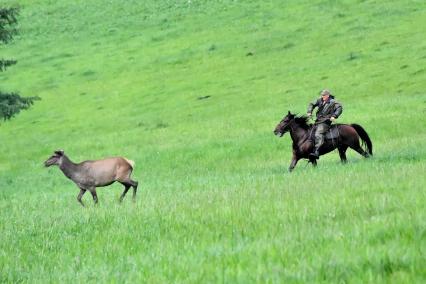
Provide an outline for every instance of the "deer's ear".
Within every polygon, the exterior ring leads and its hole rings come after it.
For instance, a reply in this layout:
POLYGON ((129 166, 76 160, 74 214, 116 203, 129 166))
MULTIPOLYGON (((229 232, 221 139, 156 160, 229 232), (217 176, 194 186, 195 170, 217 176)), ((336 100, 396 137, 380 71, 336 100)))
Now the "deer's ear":
POLYGON ((57 150, 55 151, 54 152, 54 153, 60 156, 62 156, 64 154, 64 150, 57 150))
POLYGON ((291 113, 292 112, 288 111, 288 115, 291 115, 291 113))

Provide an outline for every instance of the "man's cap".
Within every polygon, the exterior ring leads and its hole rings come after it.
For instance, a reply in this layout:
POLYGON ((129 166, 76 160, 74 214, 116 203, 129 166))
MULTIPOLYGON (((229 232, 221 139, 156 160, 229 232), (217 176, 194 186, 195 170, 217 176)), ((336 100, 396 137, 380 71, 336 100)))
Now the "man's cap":
POLYGON ((321 91, 320 94, 321 96, 328 95, 332 95, 331 91, 327 89, 325 89, 321 91))

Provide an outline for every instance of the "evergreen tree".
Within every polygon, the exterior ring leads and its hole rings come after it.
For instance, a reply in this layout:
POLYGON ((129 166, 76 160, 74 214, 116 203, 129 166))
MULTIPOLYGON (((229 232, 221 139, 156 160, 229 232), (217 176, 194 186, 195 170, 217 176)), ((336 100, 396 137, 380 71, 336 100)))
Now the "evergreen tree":
MULTIPOLYGON (((15 93, 5 93, 0 90, 0 119, 6 120, 12 118, 16 114, 22 109, 26 109, 30 107, 34 102, 34 100, 38 100, 40 97, 22 97, 15 93)), ((16 23, 17 25, 17 17, 19 13, 19 8, 0 8, 0 44, 6 44, 13 40, 13 36, 17 34, 16 23)), ((6 68, 17 63, 17 60, 4 59, 0 59, 0 72, 4 72, 6 68)))

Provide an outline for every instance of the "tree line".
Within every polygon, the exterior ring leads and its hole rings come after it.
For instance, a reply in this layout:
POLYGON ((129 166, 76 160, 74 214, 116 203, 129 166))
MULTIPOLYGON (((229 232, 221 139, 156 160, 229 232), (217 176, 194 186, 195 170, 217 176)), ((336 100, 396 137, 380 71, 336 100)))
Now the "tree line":
MULTIPOLYGON (((23 109, 27 109, 33 104, 35 100, 39 100, 40 98, 36 96, 30 97, 21 97, 18 93, 12 92, 5 92, 0 89, 0 119, 6 120, 10 119, 17 114, 23 109)), ((19 8, 4 8, 0 7, 0 45, 5 45, 11 42, 18 31, 16 27, 18 22, 17 18, 19 14, 19 8)), ((4 72, 9 67, 16 64, 18 60, 10 59, 6 59, 0 58, 0 72, 4 72)))

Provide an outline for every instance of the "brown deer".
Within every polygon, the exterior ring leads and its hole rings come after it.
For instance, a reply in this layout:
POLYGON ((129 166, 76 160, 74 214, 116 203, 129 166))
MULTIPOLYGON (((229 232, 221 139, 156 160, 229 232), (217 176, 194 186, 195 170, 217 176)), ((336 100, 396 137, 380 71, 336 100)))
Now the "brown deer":
POLYGON ((124 190, 120 198, 120 203, 128 191, 130 187, 133 187, 133 199, 135 199, 138 185, 138 182, 131 179, 130 176, 134 166, 134 162, 122 157, 115 157, 92 161, 84 161, 78 164, 74 163, 65 155, 63 150, 56 150, 51 157, 44 162, 45 167, 49 167, 53 165, 58 165, 66 177, 70 179, 81 189, 77 199, 83 207, 82 197, 87 190, 91 192, 95 205, 98 201, 96 191, 96 187, 100 187, 107 186, 117 181, 124 185, 124 190))

